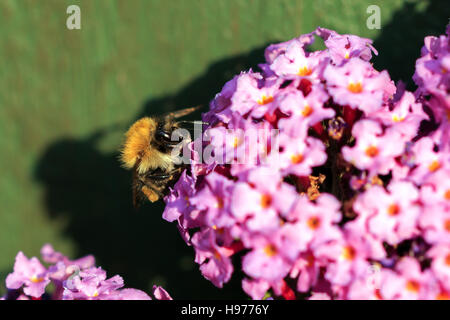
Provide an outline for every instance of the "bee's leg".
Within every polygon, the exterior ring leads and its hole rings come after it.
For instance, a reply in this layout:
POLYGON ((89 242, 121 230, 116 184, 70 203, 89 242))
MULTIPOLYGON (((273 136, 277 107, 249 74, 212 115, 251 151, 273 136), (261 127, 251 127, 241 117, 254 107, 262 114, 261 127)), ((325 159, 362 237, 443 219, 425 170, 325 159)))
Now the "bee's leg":
POLYGON ((172 176, 173 176, 172 172, 168 172, 170 173, 154 174, 148 174, 145 176, 145 180, 147 179, 160 181, 168 179, 172 176))
POLYGON ((153 180, 171 180, 172 177, 177 174, 182 172, 181 171, 185 168, 181 167, 178 167, 172 170, 172 171, 160 173, 149 173, 145 175, 145 178, 153 180))
POLYGON ((170 178, 167 179, 157 180, 150 178, 146 178, 144 182, 144 186, 142 190, 146 195, 151 202, 154 202, 160 198, 162 199, 165 195, 166 188, 167 184, 170 180, 170 178), (147 192, 144 191, 144 189, 147 189, 147 192))
POLYGON ((161 196, 155 189, 151 188, 147 185, 144 185, 141 190, 142 192, 147 198, 152 203, 158 200, 161 196))

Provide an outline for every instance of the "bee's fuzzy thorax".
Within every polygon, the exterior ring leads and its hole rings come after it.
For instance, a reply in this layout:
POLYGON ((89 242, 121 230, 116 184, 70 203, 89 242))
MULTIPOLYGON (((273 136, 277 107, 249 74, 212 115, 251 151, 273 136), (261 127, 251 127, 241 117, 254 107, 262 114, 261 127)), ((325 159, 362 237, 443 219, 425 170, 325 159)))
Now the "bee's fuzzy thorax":
POLYGON ((126 133, 126 138, 122 148, 120 158, 125 168, 130 169, 136 166, 137 171, 142 174, 151 169, 161 168, 166 169, 172 166, 172 160, 170 155, 162 153, 151 146, 151 141, 154 137, 154 133, 157 126, 157 120, 148 117, 145 117, 135 122, 126 133))

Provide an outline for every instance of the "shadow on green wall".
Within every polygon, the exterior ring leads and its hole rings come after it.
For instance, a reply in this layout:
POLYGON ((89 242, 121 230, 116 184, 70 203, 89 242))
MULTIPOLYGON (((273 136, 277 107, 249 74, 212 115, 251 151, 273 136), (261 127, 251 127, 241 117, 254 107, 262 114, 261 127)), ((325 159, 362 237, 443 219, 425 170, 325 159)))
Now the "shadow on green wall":
POLYGON ((420 50, 424 44, 424 37, 431 35, 437 36, 445 33, 445 27, 450 21, 450 5, 448 1, 444 0, 434 0, 430 1, 406 2, 402 9, 394 13, 390 22, 383 26, 379 37, 374 41, 374 45, 380 54, 373 59, 375 68, 379 70, 387 69, 392 79, 396 81, 401 80, 405 82, 409 90, 415 90, 414 84, 412 78, 415 68, 415 62, 420 56, 420 50), (424 11, 418 12, 418 4, 429 3, 424 11))
MULTIPOLYGON (((105 154, 98 151, 97 142, 115 128, 97 130, 87 139, 61 139, 48 146, 36 166, 34 176, 45 188, 45 205, 51 218, 64 218, 68 222, 63 234, 75 242, 79 256, 91 253, 97 257, 99 263, 111 276, 116 273, 123 276, 127 286, 149 290, 149 286, 154 282, 165 286, 174 297, 180 299, 210 299, 244 298, 240 285, 239 275, 234 275, 231 282, 225 285, 224 290, 219 290, 201 276, 197 265, 193 264, 194 251, 182 241, 175 226, 162 220, 163 203, 146 204, 137 213, 131 206, 130 172, 122 169, 117 159, 118 153, 105 154)), ((381 55, 374 60, 377 69, 388 69, 394 80, 411 78, 414 68, 414 62, 418 57, 426 34, 443 34, 449 14, 439 6, 440 1, 433 1, 424 12, 417 13, 413 4, 407 4, 394 15, 392 22, 384 26, 380 36, 374 43, 381 55)), ((164 113, 179 108, 201 104, 207 106, 209 101, 233 75, 263 62, 263 46, 248 53, 222 60, 211 65, 205 73, 174 94, 149 100, 144 103, 139 114, 124 126, 121 130, 142 116, 164 113)))
MULTIPOLYGON (((110 275, 117 274, 123 276, 127 286, 148 290, 151 283, 162 284, 174 297, 187 299, 214 298, 245 298, 240 289, 240 283, 236 276, 221 290, 217 289, 208 281, 203 278, 193 260, 194 254, 192 248, 187 246, 181 238, 175 225, 162 220, 163 205, 161 201, 154 204, 147 203, 137 211, 132 207, 131 194, 131 173, 121 168, 118 159, 118 153, 106 154, 99 152, 97 144, 104 136, 115 130, 125 131, 127 126, 142 116, 159 115, 183 106, 207 105, 216 93, 220 91, 224 83, 241 71, 254 67, 263 60, 264 46, 248 53, 225 59, 210 66, 204 74, 195 79, 174 95, 149 100, 144 103, 139 114, 128 124, 96 131, 88 139, 61 139, 51 144, 41 157, 35 169, 35 178, 45 186, 45 206, 51 218, 64 218, 68 223, 62 234, 71 238, 75 243, 80 255, 92 253, 97 257, 99 263, 110 275)), ((199 120, 200 113, 191 116, 199 120)))

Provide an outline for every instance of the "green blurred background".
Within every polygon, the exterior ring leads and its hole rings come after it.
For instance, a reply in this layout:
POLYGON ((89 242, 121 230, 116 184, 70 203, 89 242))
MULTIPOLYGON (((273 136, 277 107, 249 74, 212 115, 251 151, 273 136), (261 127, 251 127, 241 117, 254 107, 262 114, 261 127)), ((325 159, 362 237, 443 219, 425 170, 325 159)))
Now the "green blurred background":
POLYGON ((12 269, 16 253, 21 249, 28 256, 38 255, 42 244, 49 242, 72 259, 91 252, 110 276, 121 274, 127 286, 149 291, 153 283, 162 285, 176 298, 243 298, 237 277, 222 290, 217 289, 200 275, 192 248, 185 246, 175 226, 161 219, 162 204, 145 205, 137 212, 131 208, 130 174, 121 168, 117 160, 117 151, 124 130, 139 117, 208 102, 233 75, 263 61, 263 49, 269 43, 287 40, 321 26, 374 39, 380 55, 373 60, 378 69, 388 69, 395 80, 410 78, 426 34, 442 34, 450 16, 448 1, 360 0, 260 1, 230 0, 84 0, 0 0, 0 292, 4 291, 3 280, 12 269), (67 30, 66 25, 66 7, 75 3, 81 7, 81 30, 67 30), (366 27, 367 7, 373 3, 381 7, 381 30, 370 30, 366 27))

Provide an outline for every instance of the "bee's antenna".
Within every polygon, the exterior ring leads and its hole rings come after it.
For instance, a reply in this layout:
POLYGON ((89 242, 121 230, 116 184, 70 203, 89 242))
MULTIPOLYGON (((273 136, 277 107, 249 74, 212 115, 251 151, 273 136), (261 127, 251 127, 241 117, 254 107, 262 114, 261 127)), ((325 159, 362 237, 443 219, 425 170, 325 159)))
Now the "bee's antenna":
POLYGON ((198 106, 187 108, 171 112, 166 115, 167 118, 171 118, 175 119, 183 117, 198 110, 204 106, 202 105, 198 105, 198 106))
POLYGON ((191 120, 193 121, 187 120, 181 120, 183 121, 178 121, 179 124, 195 124, 193 125, 197 124, 208 125, 210 124, 207 122, 196 120, 191 120))

